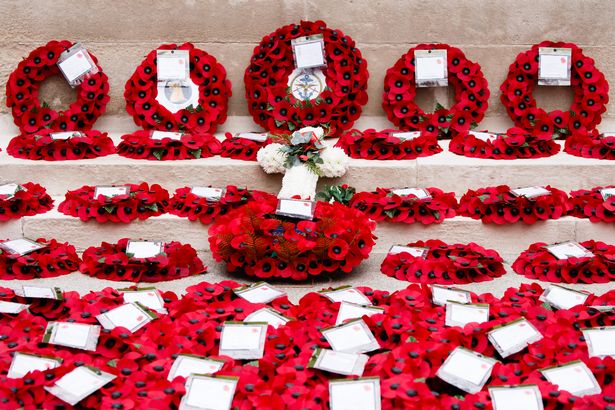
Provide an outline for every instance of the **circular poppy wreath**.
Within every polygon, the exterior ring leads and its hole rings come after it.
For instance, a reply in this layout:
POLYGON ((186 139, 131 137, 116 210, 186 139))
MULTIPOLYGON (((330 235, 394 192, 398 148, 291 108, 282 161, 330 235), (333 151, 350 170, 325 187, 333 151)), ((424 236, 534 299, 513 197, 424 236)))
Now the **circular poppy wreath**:
POLYGON ((605 200, 600 190, 607 188, 615 188, 615 184, 609 186, 592 188, 591 190, 578 190, 570 192, 569 203, 570 210, 569 214, 578 218, 587 218, 592 222, 602 222, 611 223, 615 222, 615 196, 610 196, 605 200))
POLYGON ((609 135, 599 134, 595 129, 592 133, 574 135, 566 139, 565 144, 564 151, 569 154, 580 157, 589 158, 611 160, 615 160, 615 135, 609 135))
POLYGON ((558 219, 567 214, 569 208, 568 197, 565 192, 549 186, 544 187, 551 193, 530 199, 512 194, 511 189, 508 185, 498 185, 500 186, 482 188, 475 190, 469 189, 460 199, 458 211, 459 215, 482 221, 487 224, 491 223, 500 225, 516 223, 520 221, 526 224, 533 224, 538 221, 542 221, 550 219, 558 219))
POLYGON ((7 151, 12 157, 33 160, 55 161, 89 159, 112 154, 116 152, 115 146, 112 140, 106 132, 101 132, 96 130, 82 131, 74 131, 73 136, 66 139, 54 139, 51 134, 56 132, 50 129, 43 129, 31 134, 21 134, 10 140, 7 151))
POLYGON ((111 197, 100 195, 96 198, 94 197, 96 186, 84 186, 76 190, 68 191, 65 195, 65 200, 59 204, 58 211, 66 215, 77 217, 83 221, 95 220, 100 223, 110 222, 119 223, 128 223, 137 219, 142 220, 161 215, 169 203, 169 193, 158 184, 149 185, 145 182, 138 184, 125 184, 129 189, 128 194, 111 197))
POLYGON ((158 160, 160 161, 173 160, 187 160, 203 158, 207 158, 219 154, 221 150, 221 143, 214 135, 206 133, 196 134, 190 134, 184 133, 179 141, 168 137, 161 139, 151 139, 152 130, 139 130, 130 134, 122 135, 122 140, 117 148, 117 153, 121 156, 133 159, 158 160))
POLYGON ((252 201, 217 218, 209 229, 209 243, 215 260, 225 262, 230 273, 240 272, 261 278, 275 277, 302 280, 328 272, 342 271, 347 273, 367 258, 375 242, 372 233, 376 225, 361 212, 337 203, 316 202, 313 221, 300 221, 275 215, 278 200, 274 195, 263 193, 259 200, 252 201))
POLYGON ((76 44, 69 41, 52 41, 34 50, 23 60, 19 63, 17 69, 10 74, 6 87, 7 107, 11 108, 15 125, 24 133, 33 133, 48 128, 57 131, 84 130, 90 130, 98 117, 105 112, 106 106, 109 100, 109 88, 108 79, 98 64, 95 56, 89 53, 98 70, 96 74, 91 74, 79 85, 75 87, 77 98, 67 109, 59 112, 52 109, 44 102, 39 102, 39 92, 40 84, 46 79, 60 73, 57 63, 61 54, 76 44))
POLYGON ((479 64, 469 61, 460 49, 444 44, 419 44, 400 57, 394 65, 387 70, 384 82, 384 88, 382 106, 389 120, 401 129, 417 131, 440 138, 449 138, 460 132, 466 132, 478 124, 483 118, 488 106, 488 101, 490 94, 487 81, 479 64), (451 108, 447 109, 438 104, 434 113, 425 113, 415 102, 416 92, 414 54, 416 50, 447 50, 448 82, 455 90, 455 101, 451 108))
POLYGON ((432 197, 418 199, 414 194, 401 196, 392 192, 394 190, 387 188, 378 188, 373 192, 363 192, 357 193, 351 198, 349 206, 363 212, 371 219, 375 221, 399 222, 409 224, 418 222, 425 225, 441 223, 444 219, 455 217, 457 204, 454 193, 447 193, 437 188, 430 187, 425 189, 432 197))
POLYGON ((595 255, 591 257, 559 259, 548 251, 547 244, 542 242, 531 244, 529 248, 520 254, 511 267, 515 272, 528 278, 551 282, 576 283, 606 283, 615 279, 615 246, 601 242, 590 240, 578 243, 595 255))
POLYGON ((401 280, 420 283, 451 284, 461 284, 486 281, 506 274, 501 256, 494 250, 486 249, 474 243, 449 245, 439 240, 428 240, 410 243, 406 246, 411 247, 429 248, 425 257, 415 257, 406 252, 387 254, 381 265, 381 272, 388 276, 401 280))
POLYGON ((416 138, 406 140, 393 135, 399 131, 388 129, 380 131, 373 129, 368 129, 364 131, 354 129, 344 133, 335 145, 341 147, 349 156, 353 158, 375 160, 409 160, 433 155, 443 151, 438 144, 436 136, 422 134, 416 138))
POLYGON ((47 193, 45 188, 38 184, 30 182, 18 185, 17 191, 12 196, 0 195, 0 222, 4 222, 13 219, 18 219, 24 216, 31 216, 44 213, 52 209, 54 201, 47 193))
POLYGON ((61 299, 32 298, 26 297, 16 294, 14 290, 12 289, 0 287, 0 300, 3 301, 24 304, 28 304, 28 313, 32 315, 32 318, 40 316, 46 320, 56 320, 65 317, 70 308, 69 307, 71 301, 79 298, 79 294, 75 291, 61 292, 61 299))
POLYGON ((367 63, 351 38, 340 31, 328 28, 323 21, 301 21, 299 25, 287 25, 264 37, 261 42, 254 50, 250 64, 245 71, 244 80, 249 111, 255 122, 270 132, 286 134, 304 127, 320 125, 328 129, 327 136, 337 136, 342 131, 350 128, 359 117, 363 107, 367 102, 367 82, 368 78, 367 63), (291 40, 295 38, 323 34, 326 60, 327 66, 321 69, 326 79, 326 87, 317 98, 305 101, 297 100, 289 90, 288 79, 295 68, 291 40))
POLYGON ((124 94, 127 112, 132 115, 136 124, 146 129, 153 129, 165 131, 185 131, 195 134, 215 131, 218 125, 224 123, 227 117, 228 100, 231 95, 231 82, 226 77, 226 70, 213 56, 189 43, 185 43, 181 45, 171 44, 161 45, 158 49, 150 51, 146 57, 126 83, 124 94), (188 50, 190 61, 190 78, 199 90, 199 104, 195 107, 188 107, 173 113, 166 108, 156 100, 158 91, 157 70, 157 50, 188 50))
POLYGON ((98 247, 90 247, 83 252, 83 261, 79 269, 84 274, 102 279, 120 281, 143 282, 155 282, 172 280, 205 273, 206 268, 198 257, 196 250, 189 245, 173 241, 164 244, 162 255, 150 258, 137 258, 129 257, 125 252, 129 239, 125 238, 119 240, 116 245, 104 242, 98 247))
MULTIPOLYGON (((54 239, 47 240, 43 238, 40 238, 35 241, 46 246, 22 256, 8 254, 6 251, 0 250, 0 279, 6 280, 15 279, 21 280, 39 278, 54 277, 68 274, 79 269, 80 260, 76 253, 74 246, 67 243, 60 243, 54 239)), ((5 242, 5 240, 0 240, 0 242, 5 242)))
POLYGON ((606 110, 606 105, 609 100, 608 92, 609 86, 604 74, 595 67, 593 59, 584 55, 581 48, 571 43, 544 41, 539 44, 533 46, 530 50, 520 53, 510 67, 506 79, 500 87, 501 93, 500 99, 516 126, 521 127, 537 137, 546 136, 553 138, 565 138, 593 130, 601 121, 601 116, 606 110), (548 112, 537 106, 537 102, 532 93, 537 83, 539 67, 539 51, 540 47, 568 48, 572 49, 571 58, 571 87, 574 93, 573 101, 571 107, 565 112, 558 110, 548 112))
POLYGON ((449 151, 459 155, 475 158, 482 158, 504 160, 508 160, 520 158, 535 158, 548 157, 554 155, 560 151, 561 147, 550 137, 546 139, 529 134, 527 131, 517 127, 513 127, 508 129, 505 133, 497 133, 495 139, 486 141, 480 139, 470 133, 461 133, 454 136, 449 145, 449 151))
POLYGON ((167 212, 180 217, 187 218, 191 221, 199 221, 204 224, 209 224, 215 220, 219 215, 224 215, 230 210, 243 205, 249 201, 254 200, 264 194, 262 191, 254 191, 237 187, 232 185, 228 185, 222 197, 217 201, 210 201, 203 197, 193 194, 190 187, 178 188, 170 200, 167 208, 167 212))
POLYGON ((235 159, 247 161, 257 161, 257 153, 259 149, 273 142, 268 138, 265 142, 251 140, 246 138, 235 137, 230 133, 225 133, 225 138, 222 142, 220 156, 235 159))

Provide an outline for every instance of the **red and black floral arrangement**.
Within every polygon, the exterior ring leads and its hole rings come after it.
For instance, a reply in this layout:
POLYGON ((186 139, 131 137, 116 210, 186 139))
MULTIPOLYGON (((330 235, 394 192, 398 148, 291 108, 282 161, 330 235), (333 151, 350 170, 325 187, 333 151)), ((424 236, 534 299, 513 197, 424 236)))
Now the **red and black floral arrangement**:
POLYGON ((483 118, 488 106, 488 101, 490 94, 487 81, 481 70, 480 65, 469 60, 460 49, 444 44, 419 44, 400 57, 394 65, 387 70, 384 82, 384 88, 382 106, 389 120, 399 128, 405 130, 414 130, 440 138, 449 138, 459 133, 466 132, 478 124, 483 118), (451 108, 447 109, 438 104, 434 113, 427 113, 420 108, 415 101, 416 93, 414 50, 447 50, 447 64, 449 85, 453 86, 455 93, 455 100, 451 108))
POLYGON ((225 261, 228 272, 245 274, 262 278, 276 277, 297 280, 304 280, 311 276, 341 271, 347 273, 367 258, 375 242, 375 237, 372 233, 376 225, 361 212, 338 203, 317 202, 314 213, 314 220, 298 220, 275 215, 278 200, 275 196, 263 193, 258 201, 250 201, 245 205, 218 217, 209 228, 209 242, 215 261, 225 261))
POLYGON ((247 161, 257 161, 257 153, 259 149, 269 144, 271 142, 270 138, 262 142, 240 137, 236 137, 232 133, 225 133, 225 138, 221 143, 221 149, 220 156, 235 159, 247 161))
POLYGON ((0 222, 4 222, 13 219, 18 219, 24 216, 31 216, 47 212, 53 208, 53 200, 47 193, 45 188, 38 184, 28 182, 18 186, 17 191, 11 195, 0 195, 0 222))
POLYGON ((149 258, 134 258, 126 253, 126 249, 129 239, 125 238, 114 244, 104 242, 98 247, 90 247, 84 251, 80 271, 84 274, 102 279, 121 281, 142 282, 154 282, 165 281, 206 273, 206 268, 198 257, 196 250, 188 244, 182 244, 178 242, 168 242, 163 244, 163 251, 160 255, 149 258))
POLYGON ((393 135, 401 131, 389 129, 378 131, 374 129, 367 129, 363 131, 353 129, 342 134, 335 146, 343 148, 347 155, 353 158, 376 160, 409 160, 433 155, 442 152, 442 148, 438 145, 437 138, 433 135, 422 134, 416 138, 408 139, 403 139, 393 135))
POLYGON ((161 215, 169 203, 169 193, 158 184, 149 185, 144 182, 138 184, 126 184, 129 193, 110 197, 99 195, 95 197, 96 186, 84 186, 76 190, 67 192, 64 201, 59 204, 58 211, 70 216, 77 217, 83 221, 95 220, 100 223, 108 222, 121 223, 128 223, 136 219, 143 220, 153 216, 161 215))
POLYGON ((605 199, 601 191, 608 188, 614 189, 615 185, 593 188, 590 190, 578 190, 570 192, 569 203, 570 210, 569 214, 578 218, 587 218, 592 222, 605 222, 610 223, 615 222, 615 195, 609 196, 605 199))
POLYGON ((54 161, 89 159, 109 155, 116 152, 115 146, 112 140, 106 132, 101 132, 96 130, 80 131, 74 131, 73 135, 66 139, 56 139, 51 135, 57 131, 47 128, 30 134, 24 133, 13 138, 7 147, 7 151, 11 156, 24 159, 54 161))
POLYGON ((567 139, 565 143, 564 151, 569 154, 580 157, 598 159, 615 160, 615 135, 611 134, 607 135, 599 134, 596 129, 592 132, 583 134, 574 135, 567 139))
MULTIPOLYGON (((76 253, 74 246, 67 243, 61 243, 53 239, 40 238, 35 241, 45 246, 44 247, 24 255, 14 255, 7 252, 6 250, 0 249, 0 279, 6 280, 11 279, 29 279, 50 277, 54 277, 68 274, 79 269, 80 260, 76 253)), ((0 239, 0 243, 5 241, 0 239)))
POLYGON ((214 135, 206 133, 194 134, 182 134, 181 139, 174 139, 170 137, 165 137, 161 139, 155 139, 151 138, 152 130, 139 130, 129 134, 123 135, 120 143, 117 148, 118 154, 127 158, 164 161, 169 160, 184 160, 204 158, 210 157, 219 154, 221 149, 221 143, 214 135))
POLYGON ((426 198, 418 198, 414 195, 398 195, 388 188, 379 188, 373 192, 358 192, 352 198, 349 206, 365 213, 371 220, 380 221, 409 223, 420 223, 426 225, 443 222, 447 218, 452 218, 456 215, 457 201, 453 192, 446 193, 437 188, 430 187, 425 189, 431 196, 426 198))
POLYGON ((270 132, 285 133, 309 126, 322 126, 328 129, 327 136, 337 136, 344 130, 349 129, 360 116, 363 107, 367 102, 367 82, 368 78, 367 63, 353 40, 339 30, 329 29, 323 21, 301 21, 300 24, 287 25, 264 37, 259 45, 255 47, 250 63, 245 72, 244 79, 249 110, 255 122, 270 132), (294 38, 323 34, 326 67, 321 68, 326 80, 326 88, 314 99, 303 101, 296 98, 289 92, 288 79, 295 68, 291 43, 294 38))
POLYGON ((615 246, 601 242, 590 240, 579 244, 595 255, 588 257, 571 257, 567 259, 559 259, 546 248, 548 244, 540 242, 533 244, 516 259, 512 266, 513 270, 519 274, 532 279, 537 279, 552 282, 577 283, 606 283, 615 279, 615 246))
POLYGON ((427 248, 426 256, 414 256, 407 252, 393 253, 388 253, 381 265, 381 272, 388 276, 401 280, 420 283, 455 284, 462 284, 492 280, 505 274, 505 269, 503 265, 503 260, 495 250, 486 249, 474 243, 449 245, 439 240, 429 240, 409 243, 407 247, 427 248))
POLYGON ((544 187, 551 193, 532 198, 514 195, 508 185, 498 185, 500 186, 482 188, 475 190, 469 189, 462 197, 459 203, 458 214, 480 220, 484 223, 491 223, 500 225, 515 223, 520 221, 526 224, 531 224, 550 219, 558 219, 567 214, 569 206, 567 201, 568 197, 565 192, 549 186, 544 187))

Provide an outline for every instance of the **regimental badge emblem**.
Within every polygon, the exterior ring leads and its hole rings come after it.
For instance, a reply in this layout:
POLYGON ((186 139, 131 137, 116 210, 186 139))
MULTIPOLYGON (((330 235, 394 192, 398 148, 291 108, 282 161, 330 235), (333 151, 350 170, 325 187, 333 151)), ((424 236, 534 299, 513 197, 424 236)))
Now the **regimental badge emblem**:
POLYGON ((316 99, 324 90, 326 86, 326 80, 324 75, 320 69, 295 69, 289 77, 289 81, 288 85, 293 96, 300 101, 306 101, 316 99))

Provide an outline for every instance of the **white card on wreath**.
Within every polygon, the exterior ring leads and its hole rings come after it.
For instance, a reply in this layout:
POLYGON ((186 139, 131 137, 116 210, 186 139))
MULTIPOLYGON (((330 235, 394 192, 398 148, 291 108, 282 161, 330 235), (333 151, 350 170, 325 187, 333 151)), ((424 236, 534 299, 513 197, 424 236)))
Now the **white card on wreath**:
POLYGON ((542 339, 543 335, 525 318, 520 318, 507 324, 495 328, 487 333, 489 340, 501 356, 505 358, 522 350, 530 344, 542 339))
POLYGON ((306 200, 290 199, 279 199, 276 211, 276 215, 286 216, 301 219, 312 220, 314 215, 315 202, 306 200))
POLYGON ((402 245, 394 245, 389 249, 388 254, 394 255, 401 253, 407 253, 414 257, 421 258, 425 258, 429 252, 429 248, 421 247, 413 247, 402 245))
POLYGON ((186 393, 180 403, 179 410, 230 410, 239 378, 235 377, 218 377, 210 376, 194 375, 189 377, 186 383, 186 393))
POLYGON ((94 193, 94 199, 101 195, 108 198, 111 198, 122 195, 128 195, 130 192, 130 186, 96 186, 94 193))
POLYGON ((539 47, 539 54, 538 85, 545 85, 568 86, 571 84, 571 58, 572 50, 569 48, 557 48, 539 47))
POLYGON ((329 405, 331 410, 381 410, 380 378, 361 378, 357 379, 329 380, 329 405))
POLYGON ((15 379, 24 377, 28 373, 34 371, 44 371, 56 368, 60 366, 63 360, 62 358, 47 357, 19 352, 15 352, 10 367, 8 371, 7 378, 15 379))
POLYGON ((117 289, 122 295, 124 303, 138 303, 154 311, 161 313, 168 313, 164 306, 164 302, 158 290, 154 288, 142 288, 138 289, 117 289))
POLYGON ((47 299, 62 300, 62 290, 58 288, 50 287, 28 286, 24 285, 21 289, 16 290, 15 293, 20 296, 28 298, 47 299))
POLYGON ((483 323, 489 320, 489 304, 466 304, 449 301, 446 304, 446 313, 445 326, 456 326, 463 327, 470 323, 483 323))
POLYGON ((159 241, 147 241, 129 240, 126 247, 125 253, 133 258, 139 258, 137 259, 155 257, 163 253, 163 242, 159 241))
POLYGON ((12 255, 22 256, 27 254, 41 249, 46 247, 46 245, 26 238, 20 238, 18 239, 10 240, 0 243, 0 249, 1 249, 12 255))
POLYGON ((188 80, 190 69, 190 61, 189 50, 157 50, 157 58, 156 62, 157 68, 157 81, 164 81, 177 80, 179 81, 188 80))
POLYGON ((615 305, 593 305, 588 307, 596 310, 600 312, 608 312, 615 311, 615 305))
POLYGON ((448 86, 447 57, 447 50, 437 49, 432 50, 415 50, 414 54, 415 70, 415 82, 417 87, 438 86, 448 86))
POLYGON ((9 197, 13 196, 17 191, 19 188, 19 184, 15 183, 8 183, 0 185, 0 195, 6 196, 9 197))
POLYGON ((615 188, 604 188, 600 190, 600 192, 602 196, 604 201, 613 196, 615 196, 615 188))
POLYGON ((116 378, 116 376, 88 366, 80 366, 65 375, 55 382, 55 384, 50 386, 45 386, 45 390, 64 401, 73 406, 108 383, 116 378))
POLYGON ((156 131, 152 131, 150 137, 153 140, 162 140, 166 138, 178 141, 182 139, 183 133, 179 132, 156 131))
POLYGON ((25 304, 18 303, 6 301, 0 301, 0 313, 9 314, 18 314, 23 311, 27 309, 28 309, 29 305, 25 304))
POLYGON ((394 132, 390 134, 393 137, 399 138, 402 142, 405 141, 413 140, 420 137, 422 132, 418 131, 405 131, 403 132, 394 132))
POLYGON ((512 194, 518 197, 524 197, 528 199, 532 199, 537 197, 551 195, 551 191, 550 191, 543 187, 539 186, 531 186, 533 187, 528 187, 512 189, 510 191, 512 194))
POLYGON ((94 351, 98 342, 98 338, 100 333, 100 326, 67 322, 48 322, 43 339, 43 343, 53 344, 85 350, 94 351))
POLYGON ((275 299, 286 295, 287 293, 274 287, 265 282, 257 282, 255 284, 234 289, 234 293, 244 299, 251 303, 260 303, 265 304, 269 303, 275 299))
POLYGON ((577 258, 588 257, 593 257, 594 254, 578 243, 573 241, 566 242, 547 246, 546 245, 546 249, 557 258, 560 260, 564 260, 573 257, 577 258))
POLYGON ((127 303, 96 316, 96 318, 105 329, 111 330, 117 327, 125 328, 131 332, 134 333, 153 320, 157 318, 155 314, 149 311, 137 303, 127 303))
POLYGON ((171 381, 177 377, 182 377, 187 378, 194 374, 214 374, 222 369, 225 363, 224 361, 190 355, 180 354, 175 360, 168 374, 167 380, 171 381))
POLYGON ((241 138, 250 140, 258 142, 264 142, 266 141, 268 137, 268 133, 264 132, 241 132, 236 134, 235 135, 236 138, 241 138))
POLYGON ((62 53, 59 58, 57 64, 60 70, 67 81, 73 87, 79 84, 80 80, 88 74, 98 72, 98 68, 97 68, 88 52, 81 44, 77 43, 68 50, 62 53))
POLYGON ((583 361, 574 361, 563 365, 540 370, 543 375, 549 382, 558 386, 560 390, 565 390, 576 396, 581 397, 587 395, 592 395, 601 393, 601 388, 591 371, 583 361))
POLYGON ((338 352, 327 349, 316 349, 313 354, 309 362, 308 367, 343 375, 349 375, 362 376, 366 364, 369 359, 369 356, 363 354, 338 352))
POLYGON ((272 327, 277 328, 280 326, 285 325, 290 319, 273 309, 269 308, 262 308, 248 315, 244 320, 244 322, 262 322, 272 326, 272 327))
POLYGON ((541 295, 540 300, 547 302, 550 305, 558 309, 569 309, 575 306, 584 304, 589 296, 587 293, 578 291, 558 285, 552 284, 546 288, 543 294, 541 295))
POLYGON ((380 345, 365 322, 361 319, 356 319, 345 323, 322 330, 323 335, 333 350, 341 352, 354 353, 367 353, 379 349, 380 345))
POLYGON ((314 68, 326 66, 326 60, 324 46, 324 40, 322 35, 315 35, 313 36, 302 37, 291 40, 291 44, 295 62, 295 67, 300 69, 307 68, 314 68))
POLYGON ((401 189, 395 189, 391 191, 391 193, 400 196, 408 196, 412 195, 416 197, 418 199, 423 199, 432 198, 432 195, 426 189, 418 188, 405 188, 401 189))
POLYGON ((492 386, 487 388, 491 397, 493 409, 496 410, 517 410, 521 409, 526 410, 544 410, 541 392, 536 385, 517 385, 513 386, 492 386))
POLYGON ((229 321, 224 323, 220 338, 219 354, 228 356, 235 359, 245 359, 252 360, 261 359, 263 356, 268 324, 259 322, 231 322, 229 321))
POLYGON ((208 201, 217 202, 221 199, 225 192, 225 188, 220 188, 200 186, 193 186, 191 189, 191 193, 202 198, 204 198, 208 201))
POLYGON ((325 290, 318 292, 323 296, 327 298, 333 302, 346 302, 353 303, 361 305, 372 305, 371 300, 360 291, 354 287, 348 286, 344 286, 329 290, 325 290))
POLYGON ((473 136, 475 138, 482 141, 487 142, 492 142, 496 140, 498 135, 495 133, 485 132, 469 131, 469 134, 473 136))
POLYGON ((468 393, 474 394, 480 391, 489 378, 493 367, 497 361, 493 359, 461 347, 456 347, 450 354, 437 372, 437 376, 448 383, 455 386, 468 393))
POLYGON ((460 289, 449 287, 451 288, 437 285, 431 285, 432 295, 432 303, 436 305, 444 306, 449 301, 465 304, 471 303, 471 293, 467 291, 460 289))
POLYGON ((615 358, 615 326, 606 326, 608 327, 590 328, 582 329, 583 334, 588 348, 589 356, 592 357, 597 357, 604 358, 609 356, 615 358))
POLYGON ((52 140, 67 140, 74 137, 82 137, 83 135, 81 132, 77 131, 67 131, 63 132, 58 132, 50 133, 49 136, 50 136, 52 140))
POLYGON ((361 318, 364 316, 371 316, 377 314, 384 313, 384 309, 376 307, 370 306, 366 306, 349 302, 341 302, 338 312, 336 320, 335 325, 341 324, 350 319, 356 319, 361 318))

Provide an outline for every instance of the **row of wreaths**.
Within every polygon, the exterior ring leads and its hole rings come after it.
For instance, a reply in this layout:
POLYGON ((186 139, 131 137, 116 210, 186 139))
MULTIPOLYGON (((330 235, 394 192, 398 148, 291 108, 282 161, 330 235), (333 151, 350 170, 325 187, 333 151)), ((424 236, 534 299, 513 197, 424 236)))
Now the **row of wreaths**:
MULTIPOLYGON (((460 49, 443 44, 421 44, 409 50, 386 72, 383 96, 383 107, 389 119, 401 130, 420 131, 423 137, 432 139, 462 137, 455 145, 456 150, 484 156, 502 154, 503 158, 530 157, 538 152, 546 155, 554 150, 553 139, 570 139, 570 152, 589 157, 613 158, 614 137, 604 137, 596 130, 608 101, 608 84, 603 73, 595 67, 594 60, 585 55, 575 44, 545 41, 520 54, 510 68, 506 80, 501 86, 501 100, 515 125, 492 142, 481 144, 467 137, 468 131, 478 126, 487 109, 490 92, 479 64, 469 61, 460 49), (571 85, 575 95, 569 110, 548 112, 538 106, 533 94, 538 75, 538 47, 571 47, 571 85), (449 81, 455 91, 455 103, 449 108, 438 107, 434 113, 426 113, 415 103, 414 52, 418 49, 447 49, 449 81)), ((285 133, 307 126, 320 125, 328 129, 328 136, 339 136, 352 127, 367 100, 367 63, 351 38, 339 31, 327 28, 324 22, 318 21, 285 26, 266 36, 255 49, 244 77, 249 110, 257 124, 272 133, 285 133), (294 66, 290 41, 296 37, 323 33, 327 66, 322 70, 327 84, 323 92, 315 100, 299 101, 289 91, 287 83, 294 66)), ((127 82, 124 93, 127 110, 137 124, 147 130, 181 131, 194 135, 213 132, 226 118, 231 86, 223 66, 212 56, 189 43, 163 45, 158 49, 184 49, 190 51, 190 78, 199 88, 199 105, 172 113, 156 100, 157 91, 156 50, 151 51, 127 82)), ((109 82, 102 68, 77 87, 77 100, 65 111, 55 111, 39 100, 38 92, 41 81, 59 73, 56 64, 61 53, 74 44, 68 41, 53 41, 29 54, 9 76, 7 87, 7 104, 12 110, 14 121, 24 135, 44 135, 49 131, 90 131, 108 103, 109 82)), ((21 150, 39 152, 46 157, 45 147, 37 146, 38 139, 32 138, 21 150)), ((405 145, 396 148, 402 152, 413 148, 405 145)), ((364 140, 369 143, 374 136, 370 135, 364 140)), ((104 152, 103 143, 96 147, 104 152)), ((139 137, 137 133, 128 143, 139 137)))

